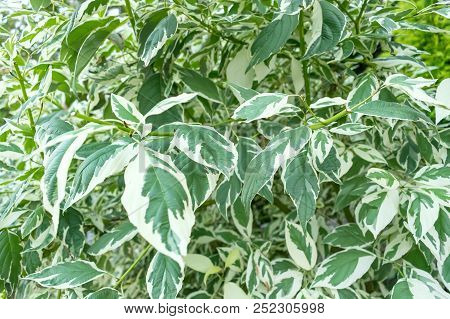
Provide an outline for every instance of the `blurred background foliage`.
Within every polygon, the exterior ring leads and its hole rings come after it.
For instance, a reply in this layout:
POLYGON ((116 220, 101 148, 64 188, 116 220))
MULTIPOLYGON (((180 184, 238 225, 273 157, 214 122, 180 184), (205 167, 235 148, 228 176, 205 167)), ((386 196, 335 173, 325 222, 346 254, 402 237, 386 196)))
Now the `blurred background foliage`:
MULTIPOLYGON (((395 30, 396 41, 413 46, 428 53, 422 54, 423 62, 429 67, 434 78, 440 80, 450 77, 450 33, 434 33, 422 32, 415 30, 395 30)), ((424 15, 420 15, 410 20, 413 22, 432 25, 441 29, 450 31, 450 21, 442 16, 434 14, 428 14, 424 15)), ((399 4, 404 10, 412 9, 416 6, 418 9, 422 9, 430 5, 440 1, 430 0, 415 0, 411 1, 407 1, 399 2, 399 4)))

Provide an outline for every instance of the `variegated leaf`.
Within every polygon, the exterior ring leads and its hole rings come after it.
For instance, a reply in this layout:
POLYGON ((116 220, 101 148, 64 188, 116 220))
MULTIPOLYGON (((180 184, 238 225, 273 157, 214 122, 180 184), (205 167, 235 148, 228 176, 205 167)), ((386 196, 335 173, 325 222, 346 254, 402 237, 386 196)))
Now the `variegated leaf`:
POLYGON ((369 194, 363 197, 361 201, 357 206, 355 212, 357 222, 363 230, 368 230, 376 237, 393 219, 398 211, 400 198, 398 189, 391 189, 393 190, 380 191, 369 194))
POLYGON ((422 239, 425 234, 432 228, 437 219, 439 215, 439 204, 433 197, 426 193, 419 190, 411 192, 409 200, 407 211, 407 227, 413 235, 416 240, 422 239))
POLYGON ((175 299, 182 286, 182 282, 184 278, 184 266, 171 258, 159 252, 156 253, 151 262, 146 276, 147 288, 150 298, 155 299, 175 299))
POLYGON ((337 134, 349 136, 356 135, 364 132, 371 128, 372 127, 359 123, 345 123, 341 125, 330 129, 330 132, 337 134))
POLYGON ((330 152, 333 145, 333 141, 328 131, 324 130, 317 130, 313 132, 311 137, 310 144, 311 153, 315 160, 320 163, 324 163, 323 162, 330 152))
POLYGON ((368 162, 373 163, 379 163, 386 164, 386 161, 383 155, 377 150, 371 146, 367 145, 359 144, 352 148, 352 150, 355 154, 368 162))
POLYGON ((267 294, 267 299, 290 299, 294 298, 301 288, 303 278, 303 274, 301 272, 293 270, 288 270, 288 271, 278 274, 274 276, 274 281, 272 290, 267 294))
POLYGON ((160 50, 165 44, 175 33, 178 25, 176 15, 170 14, 161 20, 152 32, 145 41, 144 46, 141 57, 140 57, 143 62, 145 66, 149 65, 153 58, 157 55, 160 50))
POLYGON ((116 117, 122 121, 130 123, 134 123, 137 124, 141 123, 145 123, 145 118, 134 104, 126 99, 120 96, 111 93, 111 104, 112 110, 116 117))
POLYGON ((273 282, 273 270, 270 261, 262 253, 259 249, 253 252, 252 252, 249 258, 246 271, 246 283, 249 293, 252 294, 258 289, 260 285, 264 290, 268 291, 272 288, 273 282))
POLYGON ((123 205, 128 214, 130 222, 136 227, 139 234, 145 238, 155 249, 182 264, 182 256, 186 255, 192 227, 195 221, 192 201, 185 177, 174 164, 169 156, 160 154, 150 150, 146 150, 142 147, 138 155, 128 166, 125 171, 125 189, 121 199, 123 205))
POLYGON ((282 176, 282 180, 286 191, 293 201, 297 209, 297 215, 302 225, 306 225, 315 212, 316 202, 319 192, 319 181, 315 171, 309 161, 306 152, 302 152, 288 163, 287 167, 283 171, 282 176))
POLYGON ((376 257, 371 253, 365 250, 352 248, 334 254, 325 259, 319 266, 311 288, 322 287, 336 289, 341 289, 349 287, 364 275, 369 269, 376 257))
POLYGON ((195 210, 200 206, 208 199, 215 189, 220 175, 217 172, 207 168, 197 163, 181 152, 174 160, 174 163, 180 171, 184 174, 193 203, 195 210))
POLYGON ((171 147, 175 147, 187 155, 192 160, 202 165, 218 171, 222 173, 228 178, 232 175, 237 164, 238 158, 236 147, 230 140, 219 133, 214 129, 210 127, 197 125, 193 125, 181 123, 172 123, 160 128, 163 131, 176 131, 171 143, 171 147))
POLYGON ((374 239, 370 231, 365 234, 360 229, 357 224, 353 223, 342 225, 337 227, 331 232, 323 238, 324 243, 337 247, 343 248, 362 247, 369 245, 374 239))
POLYGON ((52 149, 44 153, 44 174, 41 180, 41 189, 43 196, 43 207, 52 215, 53 227, 53 233, 56 234, 58 228, 59 222, 60 206, 64 199, 65 195, 65 189, 67 181, 69 168, 71 162, 76 152, 83 144, 87 137, 87 133, 85 132, 63 141, 52 149))
POLYGON ((315 266, 317 258, 317 251, 315 243, 313 239, 306 229, 300 225, 295 224, 287 221, 286 224, 285 230, 286 246, 290 256, 294 261, 296 265, 307 271, 311 270, 315 266))
POLYGON ((254 197, 265 185, 271 181, 278 168, 285 165, 288 160, 296 156, 303 148, 309 140, 311 135, 310 129, 306 127, 300 126, 300 127, 283 131, 273 138, 264 150, 257 154, 250 162, 246 170, 242 195, 242 199, 245 209, 249 208, 250 204, 254 197))
POLYGON ((133 157, 137 155, 138 146, 130 139, 120 139, 96 151, 85 159, 81 165, 77 168, 69 197, 66 202, 65 209, 66 209, 84 197, 107 178, 113 175, 120 173, 128 164, 133 157))
POLYGON ((134 238, 137 234, 137 230, 135 226, 129 222, 123 222, 109 232, 108 232, 103 235, 92 244, 88 249, 88 253, 95 256, 102 255, 121 246, 124 243, 134 238))
POLYGON ((81 260, 75 260, 77 261, 62 262, 43 269, 38 272, 31 274, 24 278, 26 280, 32 280, 44 287, 48 287, 56 289, 66 289, 78 287, 99 277, 105 274, 105 272, 97 267, 94 263, 81 260))
POLYGON ((277 93, 262 93, 255 96, 241 104, 234 112, 232 119, 242 119, 248 123, 260 119, 268 118, 272 116, 281 113, 288 103, 288 96, 283 94, 277 93))
POLYGON ((399 188, 400 185, 397 179, 392 174, 387 171, 381 169, 375 168, 371 168, 367 173, 366 177, 370 179, 370 180, 384 188, 391 189, 391 190, 399 188))

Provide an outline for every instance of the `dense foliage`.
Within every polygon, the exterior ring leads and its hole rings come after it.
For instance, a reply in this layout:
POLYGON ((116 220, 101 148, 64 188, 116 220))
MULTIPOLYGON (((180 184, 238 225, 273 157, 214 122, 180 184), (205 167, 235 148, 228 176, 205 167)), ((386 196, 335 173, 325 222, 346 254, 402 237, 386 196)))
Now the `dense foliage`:
MULTIPOLYGON (((4 298, 301 298, 448 298, 450 286, 450 127, 450 79, 435 79, 422 58, 424 48, 401 43, 401 31, 411 30, 419 37, 433 33, 448 38, 449 1, 434 1, 421 8, 410 2, 371 0, 138 1, 94 0, 84 1, 32 0, 23 2, 7 2, 0 7, 1 68, 0 101, 0 290, 4 298), (425 17, 435 25, 416 22, 425 17)), ((428 52, 431 57, 444 53, 449 43, 441 42, 442 52, 428 52)))

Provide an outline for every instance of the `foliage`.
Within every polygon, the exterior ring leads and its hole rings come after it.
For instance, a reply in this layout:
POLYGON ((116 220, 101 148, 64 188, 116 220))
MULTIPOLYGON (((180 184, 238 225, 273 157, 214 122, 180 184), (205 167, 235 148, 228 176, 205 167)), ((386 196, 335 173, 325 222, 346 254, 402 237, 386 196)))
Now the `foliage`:
MULTIPOLYGON (((447 33, 427 33, 417 32, 413 30, 398 30, 395 35, 397 39, 397 41, 402 43, 412 45, 423 51, 424 51, 420 56, 436 79, 450 77, 450 58, 448 53, 450 50, 450 35, 447 33)), ((415 16, 412 21, 422 24, 426 24, 433 25, 441 29, 448 30, 450 27, 450 21, 444 16, 437 14, 424 14, 415 16)), ((411 4, 418 7, 420 10, 434 3, 438 2, 433 0, 420 0, 422 1, 404 2, 400 4, 403 9, 411 9, 411 4)))
POLYGON ((398 42, 397 30, 411 29, 418 34, 448 34, 448 30, 416 22, 418 16, 449 18, 450 6, 446 0, 421 8, 403 8, 398 1, 339 0, 175 1, 83 1, 32 0, 28 3, 1 7, 1 23, 0 148, 1 203, 0 210, 0 292, 9 298, 318 298, 448 298, 450 285, 450 168, 449 164, 450 130, 448 126, 450 79, 432 80, 418 48, 398 42))

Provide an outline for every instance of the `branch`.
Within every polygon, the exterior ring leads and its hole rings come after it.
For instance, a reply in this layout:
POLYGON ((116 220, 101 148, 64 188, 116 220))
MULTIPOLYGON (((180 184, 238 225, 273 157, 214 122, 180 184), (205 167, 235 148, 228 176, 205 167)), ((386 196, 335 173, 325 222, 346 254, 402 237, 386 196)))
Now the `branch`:
POLYGON ((119 279, 116 284, 115 283, 114 289, 117 289, 124 280, 126 277, 137 265, 145 256, 150 250, 153 247, 150 245, 148 245, 141 253, 138 257, 126 271, 119 279))

